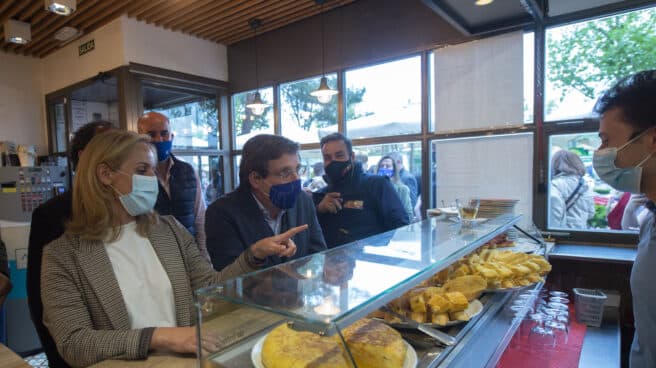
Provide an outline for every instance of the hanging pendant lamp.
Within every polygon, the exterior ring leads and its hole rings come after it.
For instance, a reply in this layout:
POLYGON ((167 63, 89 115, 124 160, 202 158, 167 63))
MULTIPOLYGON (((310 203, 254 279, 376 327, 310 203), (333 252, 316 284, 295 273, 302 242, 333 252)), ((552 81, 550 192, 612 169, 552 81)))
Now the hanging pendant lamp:
POLYGON ((268 105, 262 100, 261 95, 259 91, 258 68, 257 53, 258 55, 257 42, 257 29, 261 24, 261 20, 256 18, 249 20, 248 24, 253 30, 255 35, 254 39, 255 45, 255 58, 254 56, 255 64, 255 69, 256 91, 253 96, 252 101, 246 105, 246 108, 250 109, 253 114, 258 116, 263 114, 265 110, 268 105))
POLYGON ((323 104, 328 103, 332 100, 332 96, 338 94, 337 90, 332 89, 328 86, 327 79, 325 75, 325 47, 324 24, 324 17, 323 6, 326 0, 315 0, 317 4, 321 5, 321 28, 322 50, 322 77, 320 81, 320 84, 318 89, 310 93, 312 96, 316 97, 319 102, 323 104))

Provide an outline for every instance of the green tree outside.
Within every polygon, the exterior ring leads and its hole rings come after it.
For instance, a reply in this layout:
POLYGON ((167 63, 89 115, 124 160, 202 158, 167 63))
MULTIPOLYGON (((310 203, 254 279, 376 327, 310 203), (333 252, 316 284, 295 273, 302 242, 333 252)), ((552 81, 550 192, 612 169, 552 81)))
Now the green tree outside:
POLYGON ((549 57, 547 61, 548 78, 560 92, 559 100, 563 101, 569 91, 574 89, 590 99, 596 98, 603 89, 607 88, 618 80, 636 72, 656 67, 656 8, 628 13, 606 18, 563 27, 560 37, 548 37, 547 42, 549 57))

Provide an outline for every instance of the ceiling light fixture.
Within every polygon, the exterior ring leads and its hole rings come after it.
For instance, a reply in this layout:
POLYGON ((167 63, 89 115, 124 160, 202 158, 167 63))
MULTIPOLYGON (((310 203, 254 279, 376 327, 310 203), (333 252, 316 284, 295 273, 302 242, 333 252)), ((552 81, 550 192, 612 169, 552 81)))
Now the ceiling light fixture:
POLYGON ((262 23, 260 19, 256 18, 249 20, 248 24, 253 30, 255 35, 254 40, 255 58, 254 56, 255 64, 255 69, 256 91, 253 96, 253 100, 245 106, 255 115, 262 115, 264 111, 268 105, 262 99, 259 91, 258 68, 257 53, 258 55, 257 40, 257 29, 262 23))
POLYGON ((324 104, 329 103, 334 95, 338 94, 338 91, 332 89, 328 86, 327 79, 325 75, 325 46, 324 23, 324 17, 323 6, 326 0, 315 0, 315 2, 321 6, 321 27, 322 49, 322 77, 320 81, 320 84, 318 89, 310 93, 312 96, 316 97, 319 102, 324 104))
POLYGON ((491 4, 494 0, 476 0, 475 3, 475 5, 479 6, 483 6, 491 4))
POLYGON ((16 20, 12 19, 8 19, 4 24, 4 33, 6 42, 18 44, 22 45, 26 44, 31 41, 31 27, 30 23, 23 22, 16 20))
POLYGON ((76 0, 44 0, 45 9, 53 13, 60 15, 67 16, 73 13, 76 9, 76 0))

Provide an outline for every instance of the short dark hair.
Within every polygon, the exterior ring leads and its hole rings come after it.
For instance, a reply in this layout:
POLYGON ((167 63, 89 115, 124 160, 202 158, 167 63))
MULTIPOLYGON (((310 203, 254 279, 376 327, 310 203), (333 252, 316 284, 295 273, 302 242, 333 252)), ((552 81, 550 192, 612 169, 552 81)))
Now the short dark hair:
POLYGON ((79 128, 75 133, 70 145, 69 157, 72 164, 72 168, 75 169, 79 161, 79 152, 83 150, 95 135, 113 127, 113 123, 106 121, 95 121, 86 124, 79 128))
POLYGON ((656 70, 645 70, 625 78, 616 83, 613 87, 608 90, 599 98, 594 107, 596 113, 602 114, 613 108, 620 108, 623 117, 626 122, 636 128, 640 132, 650 128, 656 125, 656 70))
POLYGON ((340 140, 344 142, 347 148, 350 157, 353 151, 352 148, 352 144, 351 140, 346 137, 343 134, 336 132, 325 136, 321 138, 320 143, 320 148, 322 149, 324 145, 330 142, 336 141, 340 141, 340 140))
POLYGON ((250 186, 248 177, 253 170, 262 177, 268 176, 268 161, 279 159, 284 154, 297 154, 299 150, 299 144, 291 140, 281 136, 265 134, 261 134, 251 138, 244 144, 239 169, 240 188, 247 188, 250 186))

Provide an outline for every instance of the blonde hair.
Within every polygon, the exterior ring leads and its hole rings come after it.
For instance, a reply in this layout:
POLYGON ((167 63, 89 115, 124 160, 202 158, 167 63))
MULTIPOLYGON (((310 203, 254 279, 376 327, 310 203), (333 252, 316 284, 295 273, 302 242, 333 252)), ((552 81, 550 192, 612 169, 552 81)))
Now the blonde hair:
MULTIPOLYGON (((76 235, 85 240, 98 240, 115 241, 120 235, 121 231, 118 214, 114 212, 114 203, 117 195, 113 188, 101 182, 97 173, 98 166, 104 164, 114 171, 122 166, 137 145, 144 142, 153 151, 153 147, 149 143, 149 137, 139 135, 135 133, 116 129, 104 132, 95 136, 84 149, 79 161, 73 185, 72 216, 67 228, 67 234, 76 235)), ((146 238, 151 224, 158 222, 158 216, 153 210, 146 214, 136 216, 137 232, 146 238)))

